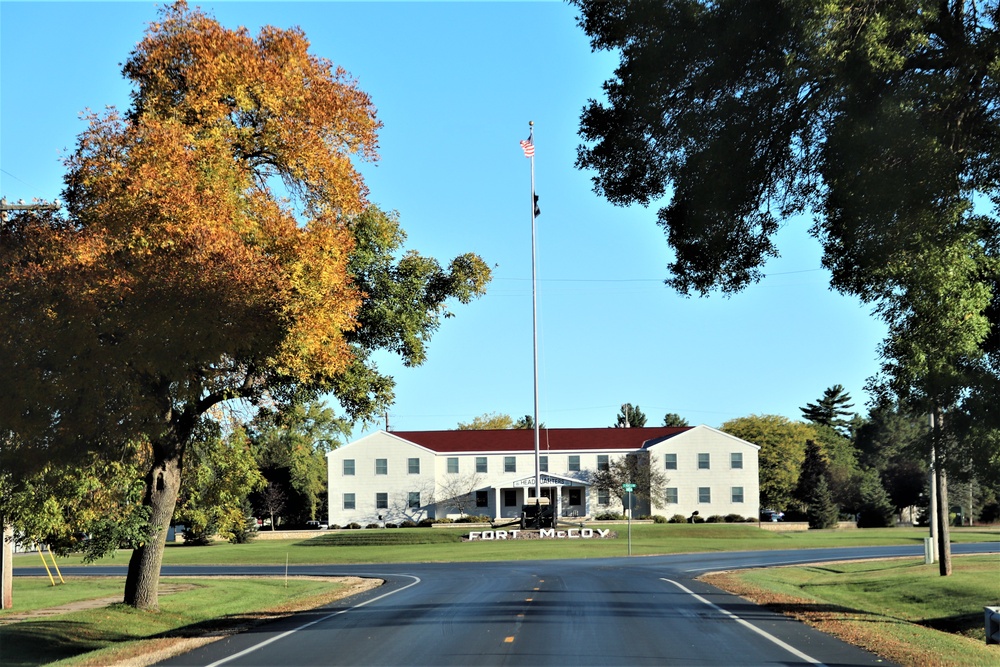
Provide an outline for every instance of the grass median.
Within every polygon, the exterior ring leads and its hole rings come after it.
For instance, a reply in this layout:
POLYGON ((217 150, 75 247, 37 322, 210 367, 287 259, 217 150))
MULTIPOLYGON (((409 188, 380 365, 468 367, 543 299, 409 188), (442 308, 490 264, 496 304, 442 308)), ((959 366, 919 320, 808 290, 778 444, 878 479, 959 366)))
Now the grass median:
POLYGON ((899 664, 965 667, 1000 664, 1000 646, 985 644, 983 606, 1000 605, 1000 560, 996 555, 953 557, 953 576, 941 578, 936 565, 925 565, 922 559, 898 559, 750 570, 706 575, 703 580, 778 612, 791 616, 899 664))

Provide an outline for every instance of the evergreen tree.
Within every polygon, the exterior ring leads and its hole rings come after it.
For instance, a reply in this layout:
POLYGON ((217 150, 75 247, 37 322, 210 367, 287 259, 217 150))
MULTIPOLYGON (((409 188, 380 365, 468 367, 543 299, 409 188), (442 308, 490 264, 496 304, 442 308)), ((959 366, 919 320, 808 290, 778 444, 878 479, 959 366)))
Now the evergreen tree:
POLYGON ((819 475, 814 485, 810 490, 807 496, 807 507, 806 514, 810 529, 824 529, 836 526, 839 513, 839 508, 835 503, 825 475, 819 475))
POLYGON ((876 471, 867 469, 862 476, 859 490, 860 496, 860 508, 858 518, 858 527, 862 528, 875 527, 889 527, 893 525, 894 509, 889 497, 876 471))
POLYGON ((821 446, 813 439, 806 441, 806 449, 794 497, 804 505, 810 528, 828 528, 835 525, 839 512, 830 489, 830 473, 828 460, 821 446))
POLYGON ((815 403, 809 403, 800 409, 807 420, 820 425, 830 426, 842 433, 847 433, 850 429, 851 421, 848 417, 854 414, 848 409, 853 407, 850 396, 844 389, 842 385, 838 384, 825 390, 822 398, 815 403))
POLYGON ((621 409, 616 418, 615 428, 640 428, 646 425, 647 418, 637 404, 633 406, 630 402, 622 405, 621 409))
POLYGON ((690 425, 687 420, 676 413, 667 413, 664 417, 663 426, 668 427, 686 427, 690 425))

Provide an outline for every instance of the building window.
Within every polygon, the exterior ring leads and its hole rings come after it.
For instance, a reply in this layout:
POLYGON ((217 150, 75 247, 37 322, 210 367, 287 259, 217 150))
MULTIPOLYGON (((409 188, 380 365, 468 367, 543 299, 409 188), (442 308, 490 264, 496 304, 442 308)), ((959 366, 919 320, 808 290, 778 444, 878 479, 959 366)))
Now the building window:
POLYGON ((665 453, 665 469, 670 470, 677 470, 677 453, 665 453))
POLYGON ((607 489, 598 489, 598 505, 602 506, 606 506, 610 504, 610 491, 607 489))
POLYGON ((667 487, 665 495, 665 500, 667 504, 678 504, 678 489, 675 487, 667 487))
POLYGON ((408 492, 408 509, 419 509, 421 505, 420 498, 420 492, 408 492))
POLYGON ((597 455, 597 469, 600 471, 605 471, 609 470, 609 455, 597 455))
POLYGON ((548 455, 541 455, 539 458, 539 464, 540 472, 548 472, 549 468, 548 467, 548 455))
POLYGON ((387 459, 383 458, 379 459, 375 459, 375 475, 387 475, 387 459))
POLYGON ((699 498, 698 503, 711 503, 711 492, 710 487, 699 487, 698 491, 699 498))
POLYGON ((516 472, 516 457, 512 456, 504 456, 504 473, 512 473, 516 472))
POLYGON ((571 472, 580 472, 580 455, 570 455, 568 458, 568 470, 571 472))
POLYGON ((379 492, 381 493, 376 493, 376 509, 388 509, 388 493, 383 493, 379 492))
POLYGON ((479 490, 475 492, 475 502, 477 508, 485 508, 489 506, 489 496, 488 491, 483 490, 479 490))
POLYGON ((569 505, 575 506, 579 506, 583 505, 582 494, 582 490, 578 488, 572 488, 568 490, 569 501, 569 505))
POLYGON ((354 510, 356 505, 354 493, 343 493, 343 510, 354 510))
POLYGON ((743 454, 741 453, 735 452, 731 454, 731 469, 743 469, 743 454))
POLYGON ((698 453, 698 469, 710 469, 710 453, 698 453))
POLYGON ((488 473, 488 468, 487 457, 482 456, 480 457, 476 457, 476 473, 488 473))
POLYGON ((733 503, 744 503, 744 492, 743 487, 732 487, 732 495, 731 495, 733 503))
POLYGON ((351 476, 355 475, 355 459, 343 459, 343 475, 347 476, 351 476))
POLYGON ((504 507, 512 507, 517 505, 517 493, 516 489, 505 489, 503 493, 504 493, 504 507))
POLYGON ((457 474, 459 471, 459 461, 458 457, 449 457, 447 460, 447 472, 450 474, 457 474))
POLYGON ((408 474, 420 474, 420 458, 408 458, 408 474))

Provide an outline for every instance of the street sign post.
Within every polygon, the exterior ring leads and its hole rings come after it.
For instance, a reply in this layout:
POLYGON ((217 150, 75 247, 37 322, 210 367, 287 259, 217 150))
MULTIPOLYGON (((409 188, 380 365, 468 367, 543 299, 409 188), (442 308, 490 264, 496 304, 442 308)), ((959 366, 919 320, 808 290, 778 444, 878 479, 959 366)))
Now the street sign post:
POLYGON ((632 507, 632 494, 636 486, 636 483, 623 483, 622 486, 628 495, 628 517, 627 515, 628 525, 627 531, 628 539, 628 555, 632 556, 631 541, 631 529, 632 507))

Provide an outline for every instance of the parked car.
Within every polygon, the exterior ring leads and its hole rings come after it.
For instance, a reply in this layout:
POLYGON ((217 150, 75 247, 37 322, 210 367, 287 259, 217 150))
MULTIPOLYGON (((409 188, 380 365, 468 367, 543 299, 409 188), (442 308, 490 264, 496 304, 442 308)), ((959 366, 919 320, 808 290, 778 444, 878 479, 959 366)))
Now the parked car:
POLYGON ((766 509, 761 511, 760 516, 760 520, 764 522, 777 522, 783 520, 784 513, 777 510, 772 510, 766 509))
POLYGON ((315 521, 307 521, 306 525, 308 529, 319 530, 323 530, 328 529, 329 525, 325 522, 315 521))

